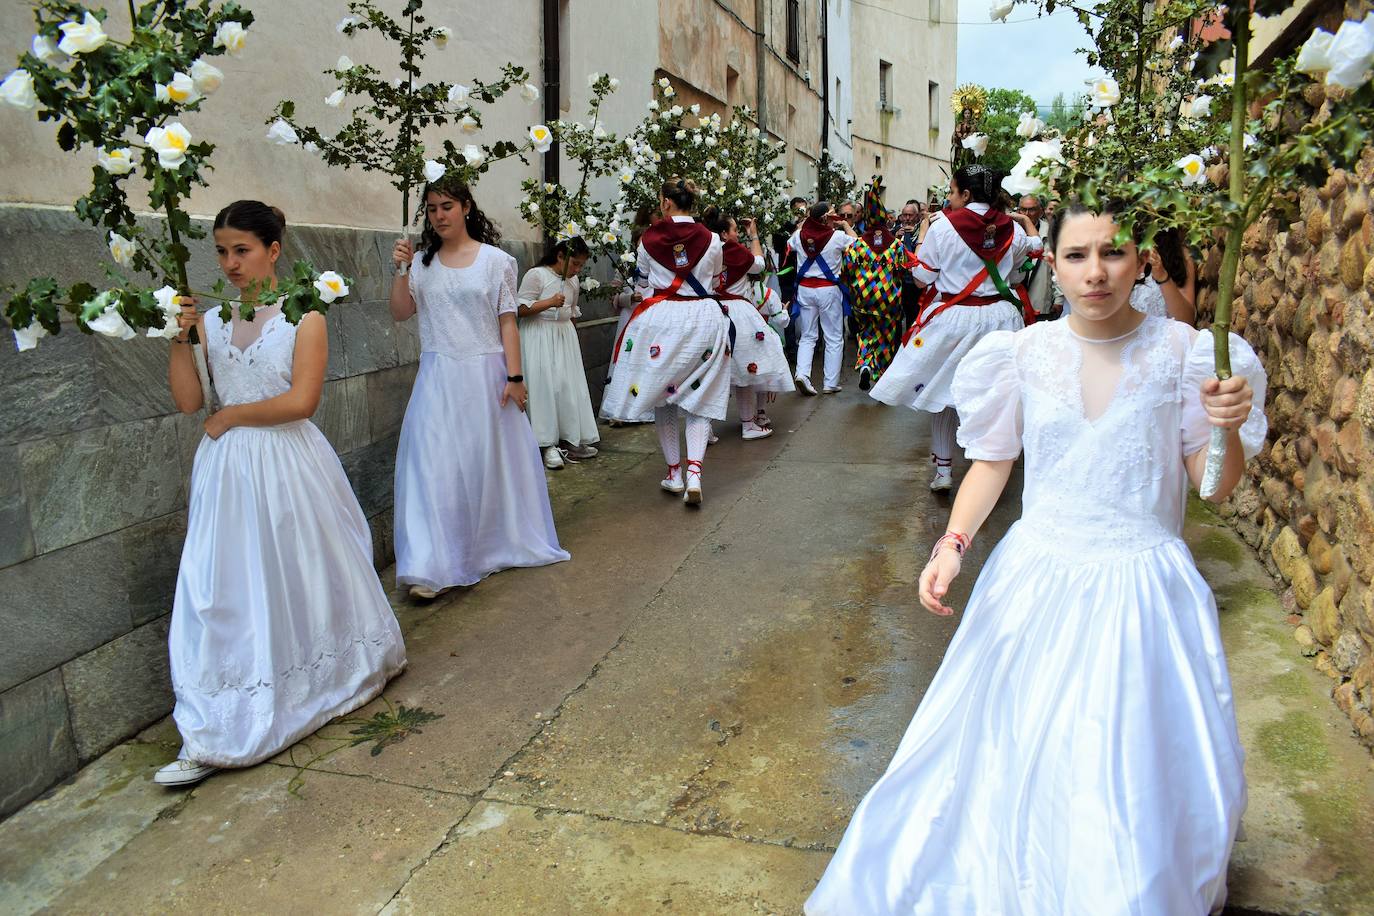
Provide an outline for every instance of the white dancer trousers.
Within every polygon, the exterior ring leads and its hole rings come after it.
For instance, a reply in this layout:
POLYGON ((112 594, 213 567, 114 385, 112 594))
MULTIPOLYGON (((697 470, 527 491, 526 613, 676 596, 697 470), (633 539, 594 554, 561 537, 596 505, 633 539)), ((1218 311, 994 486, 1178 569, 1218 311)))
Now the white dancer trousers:
POLYGON ((811 377, 818 336, 824 335, 824 387, 839 387, 843 356, 843 293, 839 287, 808 287, 799 286, 795 296, 799 307, 799 338, 796 371, 797 376, 811 377))

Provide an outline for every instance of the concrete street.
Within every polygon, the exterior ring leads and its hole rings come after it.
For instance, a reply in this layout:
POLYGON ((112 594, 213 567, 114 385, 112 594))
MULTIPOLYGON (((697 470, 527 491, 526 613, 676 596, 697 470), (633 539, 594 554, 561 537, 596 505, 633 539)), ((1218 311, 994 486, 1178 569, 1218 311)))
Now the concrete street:
MULTIPOLYGON (((705 468, 706 505, 695 512, 657 490, 663 466, 651 427, 606 431, 602 456, 549 475, 560 536, 573 562, 543 569, 509 571, 420 607, 398 602, 411 666, 385 693, 390 703, 442 715, 374 754, 375 741, 345 748, 352 725, 337 725, 267 765, 217 775, 192 791, 168 792, 151 784, 151 773, 178 750, 175 730, 163 721, 0 825, 0 911, 7 913, 276 913, 798 913, 864 791, 886 765, 959 620, 938 619, 917 607, 913 585, 931 541, 943 529, 949 501, 927 493, 928 430, 924 417, 876 405, 851 383, 838 397, 782 397, 774 409, 775 437, 743 444, 735 424, 721 424, 705 468), (343 747, 302 770, 312 755, 343 747)), ((1188 531, 1200 565, 1218 592, 1247 749, 1252 802, 1234 861, 1232 903, 1236 912, 1374 914, 1374 769, 1284 622, 1273 583, 1239 540, 1199 506, 1188 531)), ((961 605, 979 565, 1019 508, 1013 490, 976 544, 954 602, 961 605)), ((357 715, 386 711, 380 700, 357 715)))

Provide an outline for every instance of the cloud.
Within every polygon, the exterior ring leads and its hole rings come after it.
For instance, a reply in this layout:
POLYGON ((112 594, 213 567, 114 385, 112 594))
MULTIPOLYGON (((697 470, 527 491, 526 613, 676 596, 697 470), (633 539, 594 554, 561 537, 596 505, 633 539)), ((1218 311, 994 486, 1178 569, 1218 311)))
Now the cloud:
POLYGON ((988 23, 988 0, 959 0, 959 22, 959 26, 957 56, 957 83, 973 83, 992 88, 1020 89, 1030 95, 1042 106, 1047 106, 1060 91, 1071 97, 1085 91, 1085 82, 1102 72, 1087 65, 1086 57, 1076 50, 1090 43, 1090 38, 1070 11, 1034 18, 1034 5, 1020 2, 1005 23, 988 23))

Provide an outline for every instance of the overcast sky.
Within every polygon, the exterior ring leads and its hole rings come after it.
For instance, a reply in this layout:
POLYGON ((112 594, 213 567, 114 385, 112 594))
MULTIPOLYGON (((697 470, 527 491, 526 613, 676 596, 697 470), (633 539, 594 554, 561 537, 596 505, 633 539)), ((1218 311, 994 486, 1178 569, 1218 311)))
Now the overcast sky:
POLYGON ((988 87, 1021 89, 1045 107, 1061 91, 1071 96, 1084 91, 1084 81, 1094 74, 1083 55, 1075 51, 1089 42, 1089 38, 1072 13, 1066 11, 1040 18, 1030 3, 1019 3, 1004 23, 991 23, 988 12, 993 0, 959 0, 959 19, 957 61, 957 83, 973 82, 988 87))

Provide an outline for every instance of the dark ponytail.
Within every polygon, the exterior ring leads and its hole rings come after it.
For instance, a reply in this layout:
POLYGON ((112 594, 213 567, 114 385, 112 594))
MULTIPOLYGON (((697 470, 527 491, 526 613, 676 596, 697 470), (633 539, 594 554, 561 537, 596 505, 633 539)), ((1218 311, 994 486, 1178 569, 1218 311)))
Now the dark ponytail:
POLYGON ((691 179, 671 178, 661 187, 661 197, 671 202, 685 213, 690 212, 694 209, 699 194, 697 185, 691 179))
POLYGON ((1001 182, 1002 176, 1000 172, 982 165, 974 164, 957 170, 952 177, 958 188, 970 194, 970 203, 986 204, 998 209, 1004 209, 1005 202, 1002 196, 1001 182))
POLYGON ((733 220, 716 206, 709 206, 700 217, 700 222, 708 229, 713 232, 722 235, 728 232, 730 224, 733 220))
POLYGON ((829 201, 820 201, 810 206, 808 213, 808 217, 815 220, 822 221, 831 210, 833 206, 829 201))
POLYGON ((281 210, 257 200, 239 200, 227 205, 216 215, 213 225, 214 230, 227 228, 251 233, 261 241, 264 247, 269 247, 274 243, 282 243, 287 220, 281 210))
POLYGON ((468 186, 455 176, 445 176, 438 181, 426 184, 421 199, 427 202, 422 211, 424 215, 424 224, 419 245, 423 249, 422 264, 428 268, 442 244, 442 240, 433 229, 428 220, 427 201, 429 193, 437 193, 469 206, 465 220, 467 235, 484 244, 497 245, 501 238, 499 230, 478 207, 468 186))

